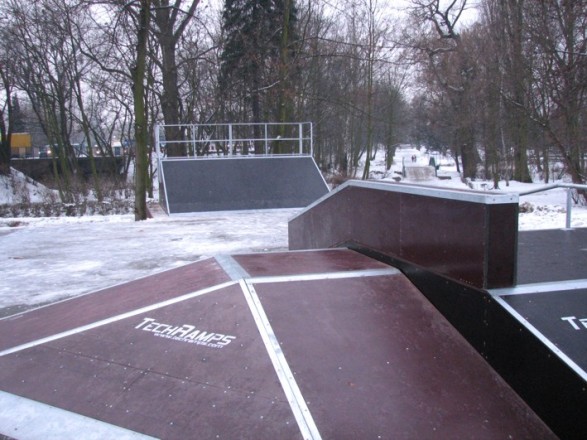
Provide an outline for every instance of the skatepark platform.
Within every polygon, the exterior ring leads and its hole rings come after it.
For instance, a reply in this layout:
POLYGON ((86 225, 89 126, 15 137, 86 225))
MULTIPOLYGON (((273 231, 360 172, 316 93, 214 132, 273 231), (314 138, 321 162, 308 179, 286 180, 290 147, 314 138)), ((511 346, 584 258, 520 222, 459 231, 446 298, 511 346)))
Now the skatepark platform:
POLYGON ((14 438, 83 438, 396 439, 466 438, 583 439, 587 432, 587 361, 585 351, 587 292, 587 230, 517 232, 518 201, 516 196, 434 189, 413 185, 347 182, 301 211, 289 222, 289 252, 219 256, 0 320, 0 434, 14 438))
POLYGON ((518 200, 516 195, 481 192, 445 190, 417 185, 388 184, 350 181, 341 186, 300 213, 289 222, 290 249, 307 249, 340 246, 355 250, 399 269, 561 438, 584 438, 587 434, 587 360, 585 346, 587 325, 587 229, 517 232, 518 200))
POLYGON ((389 439, 440 438, 557 438, 546 425, 403 274, 396 269, 349 249, 325 250, 227 256, 207 259, 170 271, 0 320, 0 433, 15 438, 217 438, 344 439, 371 438, 389 439))

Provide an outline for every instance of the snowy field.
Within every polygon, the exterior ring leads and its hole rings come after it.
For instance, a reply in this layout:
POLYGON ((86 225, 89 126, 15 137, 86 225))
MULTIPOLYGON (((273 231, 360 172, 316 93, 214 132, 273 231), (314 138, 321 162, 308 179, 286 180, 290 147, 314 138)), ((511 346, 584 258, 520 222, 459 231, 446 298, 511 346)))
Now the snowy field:
MULTIPOLYGON (((0 218, 0 318, 25 309, 93 291, 142 277, 214 255, 287 250, 287 221, 299 211, 290 209, 269 211, 207 213, 197 215, 168 217, 162 214, 143 222, 135 222, 132 215, 36 218, 0 218)), ((561 228, 565 226, 566 191, 558 189, 521 198, 532 205, 533 212, 520 214, 520 230, 561 228)), ((428 164, 428 157, 417 150, 407 148, 397 151, 393 170, 385 174, 382 157, 377 158, 371 168, 375 179, 392 180, 404 159, 409 161, 415 154, 417 163, 428 164)), ((464 189, 468 188, 459 179, 452 163, 441 161, 439 174, 452 178, 445 180, 435 179, 416 183, 464 189)), ((574 207, 572 227, 587 227, 587 208, 574 207)), ((518 192, 541 186, 541 184, 519 184, 512 181, 508 187, 503 181, 499 189, 510 192, 518 192)), ((4 182, 0 181, 0 203, 11 203, 13 198, 4 182)), ((30 200, 34 201, 43 196, 44 188, 30 187, 30 200)), ((29 190, 23 182, 20 191, 29 190)))

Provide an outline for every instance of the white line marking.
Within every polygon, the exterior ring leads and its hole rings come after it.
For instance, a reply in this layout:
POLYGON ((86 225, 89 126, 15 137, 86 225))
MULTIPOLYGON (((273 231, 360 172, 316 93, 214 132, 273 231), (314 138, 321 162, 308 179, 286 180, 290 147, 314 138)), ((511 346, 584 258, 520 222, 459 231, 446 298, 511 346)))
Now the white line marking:
POLYGON ((358 270, 339 272, 320 273, 312 274, 294 275, 272 276, 256 277, 250 278, 251 282, 256 284, 265 283, 292 282, 303 281, 342 279, 367 277, 395 275, 400 274, 399 270, 391 267, 390 268, 358 270))
POLYGON ((583 380, 587 381, 587 373, 569 357, 536 328, 501 297, 495 297, 495 300, 515 318, 533 334, 553 352, 573 369, 583 380))
MULTIPOLYGON (((0 357, 72 335, 108 324, 170 305, 174 304, 233 285, 237 284, 240 280, 233 280, 184 295, 168 300, 118 315, 56 334, 1 351, 0 352, 0 357)), ((268 283, 321 280, 393 275, 401 273, 397 269, 390 267, 391 268, 361 270, 341 272, 324 273, 300 275, 278 276, 274 276, 251 278, 251 282, 256 283, 268 283)), ((243 274, 246 273, 238 263, 231 258, 229 260, 223 261, 218 261, 219 264, 230 264, 233 260, 235 265, 231 271, 232 276, 237 276, 237 270, 240 266, 243 274)))
POLYGON ((321 436, 289 366, 256 292, 251 280, 241 280, 240 284, 243 292, 273 365, 297 422, 302 435, 304 439, 313 440, 320 440, 321 436))
POLYGON ((171 299, 144 307, 92 323, 69 330, 8 349, 4 350, 0 352, 0 357, 39 345, 59 339, 76 334, 131 317, 190 299, 202 295, 237 284, 233 280, 207 288, 203 289, 171 299))

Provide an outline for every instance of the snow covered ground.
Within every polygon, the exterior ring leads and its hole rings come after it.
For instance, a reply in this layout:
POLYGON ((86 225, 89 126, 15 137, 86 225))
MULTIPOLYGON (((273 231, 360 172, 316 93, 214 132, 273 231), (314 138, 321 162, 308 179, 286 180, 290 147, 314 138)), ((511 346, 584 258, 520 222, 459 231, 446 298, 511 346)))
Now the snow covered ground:
MULTIPOLYGON (((519 230, 554 229, 565 227, 567 190, 560 188, 520 197, 520 205, 524 204, 532 209, 532 212, 521 212, 519 218, 519 230)), ((384 157, 379 154, 371 166, 373 177, 382 180, 391 180, 401 168, 403 162, 409 166, 411 162, 411 157, 416 156, 416 165, 425 165, 429 163, 430 156, 422 151, 412 148, 402 148, 397 150, 394 159, 394 164, 389 172, 384 173, 384 157)), ((447 178, 446 180, 429 180, 416 182, 420 184, 459 189, 470 189, 460 179, 453 161, 433 155, 439 167, 438 175, 447 178)), ((539 182, 529 184, 512 181, 508 183, 502 180, 499 184, 499 192, 518 193, 529 191, 546 185, 539 182)), ((587 227, 587 207, 573 206, 571 227, 587 227)), ((493 188, 493 182, 480 182, 474 182, 475 189, 493 188)))
POLYGON ((210 255, 283 250, 287 250, 287 221, 295 212, 291 210, 278 211, 207 214, 185 217, 159 217, 142 222, 135 222, 133 215, 115 216, 96 216, 76 218, 50 218, 0 219, 0 317, 3 308, 47 303, 124 282, 192 262, 210 255))
MULTIPOLYGON (((211 255, 283 250, 287 249, 287 221, 299 211, 297 209, 266 211, 206 213, 182 217, 161 215, 143 222, 135 222, 132 215, 36 218, 0 218, 0 317, 9 315, 21 310, 104 288, 185 264, 211 255)), ((532 204, 533 212, 520 214, 520 230, 562 228, 565 224, 566 191, 559 189, 524 197, 520 201, 532 204)), ((390 180, 398 176, 394 172, 401 168, 402 159, 409 160, 416 154, 417 163, 428 164, 428 156, 415 149, 405 148, 397 151, 394 168, 386 174, 383 164, 383 157, 378 156, 372 166, 373 178, 390 180)), ((19 194, 9 193, 6 181, 0 181, 0 203, 17 203, 22 195, 30 193, 30 200, 35 201, 44 199, 48 190, 19 179, 19 194)), ((449 162, 441 161, 439 174, 452 178, 448 180, 431 180, 417 183, 466 189, 449 162)), ((573 227, 587 227, 587 208, 575 207, 573 211, 573 227)), ((506 187, 505 182, 499 185, 505 191, 518 192, 541 185, 512 183, 506 187)))

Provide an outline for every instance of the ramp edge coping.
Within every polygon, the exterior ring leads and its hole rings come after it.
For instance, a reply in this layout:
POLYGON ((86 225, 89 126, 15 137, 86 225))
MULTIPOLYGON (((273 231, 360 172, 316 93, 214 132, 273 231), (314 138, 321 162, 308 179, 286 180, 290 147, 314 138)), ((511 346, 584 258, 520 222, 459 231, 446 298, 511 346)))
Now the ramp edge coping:
POLYGON ((243 155, 213 156, 192 156, 188 157, 184 156, 178 157, 167 157, 161 158, 161 162, 173 162, 180 161, 184 162, 191 161, 222 160, 229 160, 233 159, 246 160, 251 160, 265 158, 271 158, 269 159, 278 158, 294 159, 303 158, 312 158, 312 154, 250 154, 248 155, 243 155))
POLYGON ((349 187, 354 187, 371 189, 415 195, 476 203, 492 205, 499 204, 506 204, 519 203, 519 195, 516 193, 488 193, 480 191, 466 190, 462 190, 422 185, 391 182, 377 182, 353 180, 348 180, 330 192, 309 205, 298 214, 295 218, 303 214, 339 192, 349 187))
POLYGON ((489 292, 492 296, 497 297, 512 295, 518 295, 538 293, 542 293, 566 291, 578 290, 583 289, 587 289, 587 279, 578 279, 576 280, 570 280, 553 282, 533 283, 519 285, 508 288, 490 289, 489 292))

